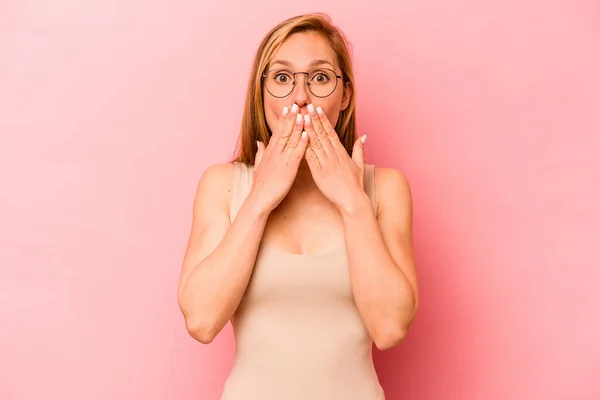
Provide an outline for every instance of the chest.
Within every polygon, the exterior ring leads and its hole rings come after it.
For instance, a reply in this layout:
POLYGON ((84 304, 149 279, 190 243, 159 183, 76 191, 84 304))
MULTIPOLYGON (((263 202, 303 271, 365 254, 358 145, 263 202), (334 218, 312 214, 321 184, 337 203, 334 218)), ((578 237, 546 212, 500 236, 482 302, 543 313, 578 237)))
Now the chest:
POLYGON ((331 202, 321 194, 299 195, 291 193, 282 202, 270 215, 264 230, 262 242, 269 247, 277 249, 283 252, 295 254, 320 254, 341 246, 344 242, 343 224, 340 213, 331 202))

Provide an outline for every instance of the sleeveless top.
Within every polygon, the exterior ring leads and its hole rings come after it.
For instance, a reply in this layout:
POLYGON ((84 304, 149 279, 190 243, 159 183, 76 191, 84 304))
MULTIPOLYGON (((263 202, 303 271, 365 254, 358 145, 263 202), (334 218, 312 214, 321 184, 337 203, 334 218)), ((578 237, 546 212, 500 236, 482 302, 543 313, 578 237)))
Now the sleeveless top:
MULTIPOLYGON (((385 396, 374 368, 372 357, 372 341, 359 315, 352 293, 345 245, 331 251, 314 255, 287 253, 261 243, 248 287, 232 319, 236 348, 234 363, 220 400, 384 400, 385 396)), ((253 166, 236 162, 230 216, 232 223, 251 188, 253 166)), ((374 165, 365 165, 364 186, 375 211, 374 165)))

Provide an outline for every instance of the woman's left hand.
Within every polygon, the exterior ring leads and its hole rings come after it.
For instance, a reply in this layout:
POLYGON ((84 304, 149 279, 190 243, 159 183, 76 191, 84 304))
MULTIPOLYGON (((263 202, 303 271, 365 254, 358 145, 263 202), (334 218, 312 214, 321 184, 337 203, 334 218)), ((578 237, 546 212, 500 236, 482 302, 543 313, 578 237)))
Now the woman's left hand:
POLYGON ((353 146, 352 157, 350 157, 326 115, 320 107, 314 108, 311 103, 308 107, 309 114, 305 116, 304 126, 309 138, 309 144, 304 155, 316 185, 325 196, 342 212, 351 212, 365 196, 364 185, 364 142, 366 135, 357 139, 353 146))

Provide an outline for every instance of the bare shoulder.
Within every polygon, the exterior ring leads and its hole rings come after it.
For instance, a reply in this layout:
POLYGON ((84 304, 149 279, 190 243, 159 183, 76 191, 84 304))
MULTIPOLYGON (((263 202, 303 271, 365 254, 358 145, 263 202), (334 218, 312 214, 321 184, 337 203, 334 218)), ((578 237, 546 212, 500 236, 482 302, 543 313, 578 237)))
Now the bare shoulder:
POLYGON ((376 205, 377 207, 377 216, 390 211, 392 209, 412 213, 412 200, 411 189, 408 180, 404 174, 397 169, 389 167, 376 167, 374 173, 376 205))
POLYGON ((198 184, 194 203, 197 205, 209 203, 213 204, 217 203, 229 209, 230 208, 231 194, 233 187, 235 165, 231 163, 217 163, 209 166, 203 173, 198 184))

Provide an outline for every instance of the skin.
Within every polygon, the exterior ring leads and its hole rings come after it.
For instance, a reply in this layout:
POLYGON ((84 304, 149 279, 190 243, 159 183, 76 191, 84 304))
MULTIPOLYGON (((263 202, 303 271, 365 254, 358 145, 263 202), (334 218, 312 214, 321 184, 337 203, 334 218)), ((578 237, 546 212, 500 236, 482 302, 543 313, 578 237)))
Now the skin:
MULTIPOLYGON (((273 247, 289 253, 318 254, 335 248, 344 242, 344 238, 341 218, 334 204, 319 190, 310 170, 307 160, 303 158, 300 163, 296 178, 287 196, 271 214, 262 240, 273 247), (311 217, 307 219, 304 210, 310 210, 311 217), (293 230, 288 228, 294 226, 293 230)), ((300 71, 309 72, 318 66, 332 69, 341 76, 341 70, 338 65, 336 55, 326 39, 316 33, 308 32, 291 35, 273 56, 273 61, 268 69, 282 68, 294 72, 300 71), (327 60, 326 64, 310 65, 315 60, 327 60), (277 60, 283 61, 289 65, 278 64, 277 60)), ((265 116, 271 131, 275 131, 284 106, 290 109, 295 103, 299 108, 299 113, 304 117, 309 114, 308 107, 310 103, 315 107, 319 106, 331 117, 330 121, 335 126, 340 112, 346 108, 350 100, 351 88, 339 82, 335 90, 330 96, 323 98, 315 97, 307 88, 305 75, 296 75, 296 84, 292 93, 284 98, 273 97, 264 89, 264 97, 265 116)))
MULTIPOLYGON (((324 253, 346 244, 353 295, 361 318, 377 347, 382 350, 393 348, 403 340, 418 310, 418 292, 416 270, 412 245, 412 202, 410 188, 404 174, 392 168, 375 168, 375 181, 377 205, 375 212, 363 188, 364 164, 363 153, 364 143, 357 139, 350 157, 342 146, 334 129, 339 114, 349 103, 351 92, 349 86, 339 85, 328 98, 317 98, 306 88, 304 75, 297 75, 297 83, 292 93, 285 98, 276 98, 265 92, 265 116, 273 133, 278 130, 283 108, 298 104, 308 138, 298 169, 290 190, 277 207, 266 212, 257 191, 251 192, 233 224, 228 220, 233 179, 233 164, 217 164, 207 169, 199 184, 194 204, 194 218, 180 278, 179 301, 189 333, 202 343, 210 343, 234 313, 244 293, 251 275, 259 245, 263 243, 287 253, 314 254, 324 253)), ((325 38, 313 33, 297 33, 288 38, 272 59, 287 62, 286 68, 293 72, 310 70, 314 60, 329 60, 331 68, 341 75, 334 52, 325 38)), ((275 134, 271 141, 285 145, 286 138, 275 134)), ((299 135, 297 128, 290 140, 297 142, 299 135)), ((261 149, 256 160, 263 160, 261 149)))
MULTIPOLYGON (((274 55, 268 70, 281 68, 295 72, 309 72, 317 67, 322 67, 334 70, 338 75, 342 75, 341 70, 338 65, 336 54, 323 36, 313 32, 292 34, 274 55), (311 65, 311 61, 323 60, 329 62, 311 65), (289 67, 276 62, 283 61, 289 63, 289 67)), ((263 93, 266 120, 272 132, 277 129, 277 122, 284 106, 291 108, 293 104, 299 105, 299 113, 304 116, 308 114, 308 105, 320 106, 330 118, 331 123, 335 127, 340 112, 346 109, 350 101, 351 91, 350 85, 343 85, 339 79, 336 89, 330 96, 323 98, 315 97, 308 89, 306 85, 306 75, 296 75, 296 84, 292 93, 285 98, 278 98, 271 96, 264 88, 263 93)), ((310 180, 307 161, 303 160, 300 165, 300 174, 297 180, 310 180)))

